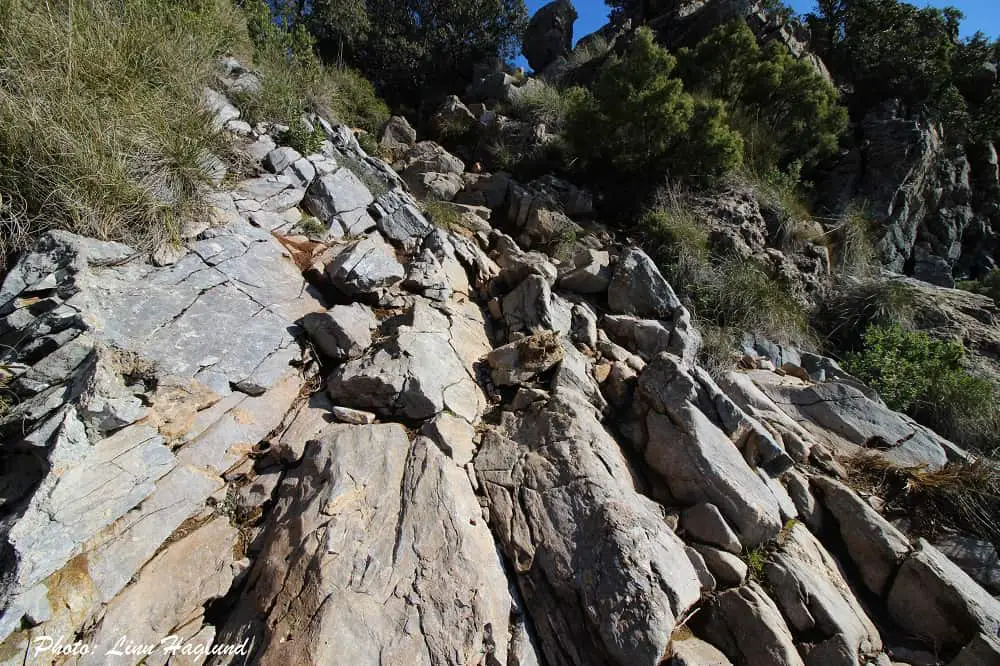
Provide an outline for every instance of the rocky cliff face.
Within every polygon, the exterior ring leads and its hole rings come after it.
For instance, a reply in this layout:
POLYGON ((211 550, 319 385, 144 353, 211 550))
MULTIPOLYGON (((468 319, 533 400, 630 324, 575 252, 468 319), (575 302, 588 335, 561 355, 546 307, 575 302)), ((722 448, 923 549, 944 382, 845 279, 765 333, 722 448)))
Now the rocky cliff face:
POLYGON ((206 218, 184 228, 182 245, 142 257, 126 246, 52 232, 21 258, 0 287, 0 362, 19 401, 0 418, 2 575, 0 658, 6 664, 587 664, 840 665, 910 663, 992 664, 1000 661, 1000 603, 984 589, 998 575, 995 552, 973 538, 983 556, 955 558, 889 524, 872 499, 847 487, 842 457, 864 450, 893 463, 938 468, 968 454, 880 402, 828 359, 747 357, 716 377, 696 363, 701 337, 669 284, 641 249, 615 243, 590 224, 586 194, 552 178, 524 186, 496 175, 464 173, 463 163, 395 121, 384 139, 402 153, 401 175, 363 151, 347 129, 316 121, 327 137, 318 153, 305 156, 275 144, 265 127, 245 128, 223 102, 219 125, 244 135, 246 152, 268 169, 216 192, 206 218), (446 229, 431 223, 408 188, 458 200, 446 229), (577 226, 571 252, 550 253, 554 217, 577 226), (193 652, 164 651, 173 641, 193 652), (77 648, 57 654, 54 640, 77 648))
POLYGON ((869 113, 859 125, 857 143, 844 154, 824 185, 826 203, 834 214, 841 214, 848 206, 860 204, 882 230, 879 248, 884 263, 891 270, 911 274, 924 281, 943 286, 955 286, 954 275, 984 275, 996 266, 996 196, 1000 189, 996 152, 992 145, 971 146, 967 149, 948 145, 941 127, 915 115, 907 117, 898 104, 889 103, 877 112, 869 113))

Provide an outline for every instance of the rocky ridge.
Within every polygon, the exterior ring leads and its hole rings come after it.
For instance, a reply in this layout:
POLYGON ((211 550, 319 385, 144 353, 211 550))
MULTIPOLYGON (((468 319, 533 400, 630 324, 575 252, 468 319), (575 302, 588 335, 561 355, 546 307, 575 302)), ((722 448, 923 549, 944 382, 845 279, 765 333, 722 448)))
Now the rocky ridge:
POLYGON ((630 664, 992 664, 1000 660, 1000 602, 983 587, 997 576, 996 557, 961 557, 904 533, 878 513, 876 501, 849 488, 840 458, 865 449, 898 464, 938 467, 969 454, 886 406, 828 359, 746 355, 740 369, 713 376, 696 363, 701 338, 674 291, 642 249, 616 244, 589 223, 587 195, 553 178, 524 186, 500 175, 465 173, 465 164, 395 121, 381 141, 400 151, 399 172, 363 151, 348 129, 310 118, 328 137, 317 154, 304 156, 276 144, 267 127, 242 128, 235 107, 214 94, 218 126, 243 135, 247 152, 263 165, 260 174, 218 191, 204 220, 185 229, 182 245, 144 256, 127 247, 52 231, 19 260, 0 288, 0 362, 19 403, 0 419, 3 437, 0 662, 12 663, 630 664), (193 644, 246 645, 247 655, 106 654, 122 636, 147 646, 174 635, 193 644), (427 219, 411 193, 455 202, 464 222, 441 229, 427 219), (560 215, 580 227, 572 248, 553 259, 549 222, 560 215), (91 646, 89 654, 56 654, 35 650, 42 635, 91 646), (887 449, 866 449, 875 438, 890 442, 887 449))

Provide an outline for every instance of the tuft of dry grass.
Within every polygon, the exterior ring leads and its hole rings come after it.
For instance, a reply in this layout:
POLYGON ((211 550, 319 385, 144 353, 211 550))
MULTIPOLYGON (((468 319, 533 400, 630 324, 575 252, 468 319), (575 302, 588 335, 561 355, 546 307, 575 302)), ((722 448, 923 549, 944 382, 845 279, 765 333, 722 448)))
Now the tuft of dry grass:
POLYGON ((909 517, 911 526, 921 531, 920 536, 933 537, 942 531, 957 530, 973 534, 1000 547, 1000 462, 985 457, 959 463, 952 462, 940 469, 932 470, 925 467, 900 467, 892 464, 879 454, 862 451, 847 460, 851 484, 855 487, 877 494, 885 500, 885 513, 909 517))

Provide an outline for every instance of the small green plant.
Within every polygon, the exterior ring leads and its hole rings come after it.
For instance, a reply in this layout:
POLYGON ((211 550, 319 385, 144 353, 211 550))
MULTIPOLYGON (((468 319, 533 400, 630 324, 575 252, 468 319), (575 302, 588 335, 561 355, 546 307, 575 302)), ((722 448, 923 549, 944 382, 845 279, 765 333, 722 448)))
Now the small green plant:
POLYGON ((765 549, 761 546, 744 552, 744 559, 748 567, 748 572, 751 579, 761 583, 765 582, 765 577, 764 572, 767 559, 767 555, 765 549))
POLYGON ((899 411, 912 410, 920 400, 926 400, 934 384, 957 372, 963 372, 961 363, 964 357, 964 350, 960 343, 933 339, 925 332, 907 331, 897 325, 882 326, 874 325, 865 330, 862 350, 847 356, 846 367, 860 379, 879 391, 888 406, 899 411))
POLYGON ((296 225, 295 229, 306 236, 315 237, 322 237, 327 233, 328 229, 324 223, 318 219, 312 216, 304 216, 296 225))
POLYGON ((779 546, 783 546, 786 542, 795 526, 799 522, 794 518, 789 518, 784 524, 777 538, 777 542, 779 546))
POLYGON ((558 261, 563 263, 567 263, 572 260, 579 240, 577 230, 570 228, 564 228, 558 232, 554 238, 550 241, 548 249, 548 254, 558 261))
POLYGON ((303 155, 310 155, 318 152, 326 136, 320 127, 310 127, 304 122, 299 120, 292 123, 289 128, 281 137, 281 143, 287 145, 303 155))
POLYGON ((365 153, 371 156, 377 155, 379 151, 379 145, 373 134, 366 131, 357 133, 357 137, 358 143, 365 153))
POLYGON ((698 313, 722 327, 741 331, 758 333, 780 343, 808 344, 810 336, 807 316, 804 306, 794 298, 787 286, 769 276, 758 266, 738 258, 728 257, 714 263, 714 279, 695 286, 695 302, 698 313))
POLYGON ((424 213, 434 225, 446 230, 454 230, 462 227, 461 222, 461 213, 453 206, 446 202, 434 200, 429 200, 423 203, 424 213))

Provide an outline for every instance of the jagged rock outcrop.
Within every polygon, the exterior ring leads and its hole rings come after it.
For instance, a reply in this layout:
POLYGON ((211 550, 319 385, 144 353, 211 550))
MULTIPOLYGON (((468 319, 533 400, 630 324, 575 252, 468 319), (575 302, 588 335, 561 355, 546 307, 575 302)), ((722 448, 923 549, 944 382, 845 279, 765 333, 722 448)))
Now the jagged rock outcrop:
POLYGON ((617 445, 591 413, 573 402, 557 400, 517 413, 505 412, 501 428, 489 431, 474 464, 489 501, 491 523, 515 571, 548 661, 555 664, 657 664, 667 648, 676 623, 700 595, 700 585, 684 551, 683 542, 664 524, 660 507, 635 491, 628 466, 617 445))
MULTIPOLYGON (((66 663, 156 664, 571 664, 870 665, 928 652, 954 664, 990 663, 997 653, 996 551, 963 535, 916 542, 880 514, 880 500, 849 488, 846 457, 860 450, 894 463, 934 468, 969 454, 886 407, 831 360, 758 340, 748 341, 745 368, 727 367, 713 376, 698 364, 702 340, 692 317, 648 254, 591 230, 568 256, 551 257, 544 216, 557 210, 584 229, 593 210, 584 191, 549 177, 524 188, 507 176, 471 174, 435 144, 418 143, 398 120, 388 137, 411 148, 397 166, 409 179, 363 151, 348 129, 311 118, 327 137, 317 154, 304 156, 233 117, 222 124, 269 173, 212 193, 210 215, 185 224, 180 245, 144 257, 128 247, 52 231, 20 259, 0 285, 0 375, 16 401, 0 415, 0 606, 0 656, 4 663, 49 664, 55 655, 34 650, 45 635, 92 646, 66 663), (470 201, 494 210, 474 225, 445 229, 433 225, 406 187, 413 175, 455 175, 470 201), (331 232, 298 236, 302 205, 322 215, 331 232), (148 654, 106 655, 122 634, 149 647, 148 654), (169 640, 204 647, 202 654, 168 654, 169 640)), ((749 210, 732 237, 734 245, 770 242, 766 213, 734 195, 718 203, 717 216, 749 210)), ((955 327, 987 319, 979 308, 955 302, 955 327)))
POLYGON ((522 49, 530 67, 538 73, 557 58, 568 53, 573 46, 573 24, 577 17, 577 13, 570 0, 556 0, 543 6, 533 15, 525 32, 522 49))
POLYGON ((984 199, 975 192, 995 191, 997 186, 995 167, 991 167, 989 155, 993 152, 967 154, 962 148, 949 146, 942 128, 918 115, 908 115, 898 102, 892 101, 865 116, 859 127, 860 140, 841 160, 822 186, 823 200, 832 213, 841 214, 860 201, 882 231, 878 247, 884 263, 890 270, 907 273, 941 286, 954 287, 954 274, 981 274, 995 266, 996 235, 992 228, 993 212, 980 206, 984 199))

